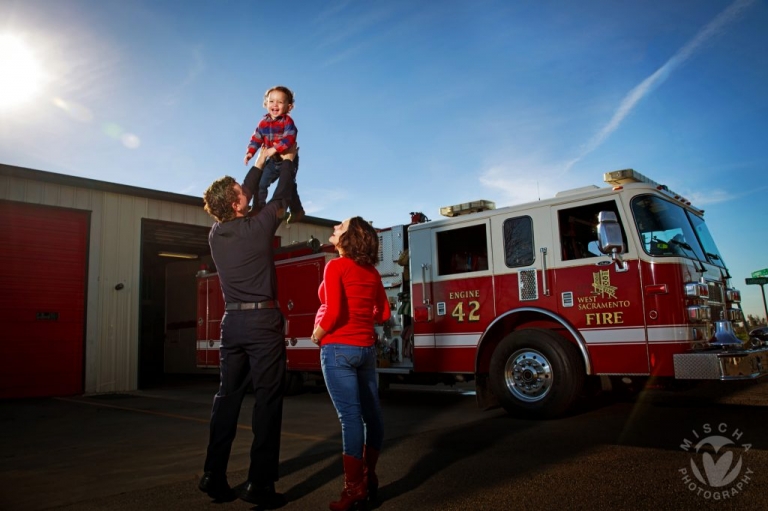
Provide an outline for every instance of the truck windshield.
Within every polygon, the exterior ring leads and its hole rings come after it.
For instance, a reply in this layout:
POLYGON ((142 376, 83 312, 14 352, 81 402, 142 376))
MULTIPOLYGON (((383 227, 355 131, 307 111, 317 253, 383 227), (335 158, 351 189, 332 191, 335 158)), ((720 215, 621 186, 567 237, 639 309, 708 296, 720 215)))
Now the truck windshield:
POLYGON ((653 195, 641 195, 632 200, 632 209, 645 252, 653 256, 667 256, 684 257, 701 261, 708 261, 724 268, 724 264, 703 219, 695 215, 678 205, 653 195))
POLYGON ((693 226, 697 236, 704 250, 708 260, 713 264, 723 268, 725 268, 725 264, 715 243, 705 223, 704 219, 686 210, 686 212, 693 226))

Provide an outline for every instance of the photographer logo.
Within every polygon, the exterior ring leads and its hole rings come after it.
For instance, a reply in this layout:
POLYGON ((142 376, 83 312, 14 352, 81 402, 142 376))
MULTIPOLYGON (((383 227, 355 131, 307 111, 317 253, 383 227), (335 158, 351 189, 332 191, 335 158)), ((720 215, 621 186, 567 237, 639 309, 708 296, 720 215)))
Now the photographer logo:
POLYGON ((684 438, 680 449, 691 453, 689 466, 678 470, 682 476, 682 482, 688 490, 707 500, 723 500, 735 497, 744 490, 751 481, 752 471, 745 463, 743 455, 750 450, 752 444, 739 444, 744 433, 736 428, 730 428, 726 423, 712 424, 706 423, 698 430, 692 430, 690 438, 684 438))

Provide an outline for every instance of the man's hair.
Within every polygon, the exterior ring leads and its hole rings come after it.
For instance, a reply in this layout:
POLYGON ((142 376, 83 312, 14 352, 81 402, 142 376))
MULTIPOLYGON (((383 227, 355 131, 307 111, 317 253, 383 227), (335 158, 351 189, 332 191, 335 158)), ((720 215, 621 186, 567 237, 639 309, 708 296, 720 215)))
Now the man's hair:
POLYGON ((376 265, 379 260, 379 237, 377 231, 366 221, 358 216, 350 219, 347 231, 339 237, 338 245, 345 257, 348 257, 360 265, 376 265))
POLYGON ((232 203, 238 201, 238 195, 233 185, 237 184, 235 179, 229 176, 224 176, 211 184, 205 192, 203 198, 205 203, 204 210, 219 222, 225 222, 235 218, 235 212, 232 207, 232 203))
POLYGON ((269 94, 274 91, 278 91, 284 93, 286 96, 288 104, 293 105, 294 103, 294 93, 288 88, 282 85, 278 85, 270 88, 265 92, 264 97, 264 106, 266 106, 269 94))

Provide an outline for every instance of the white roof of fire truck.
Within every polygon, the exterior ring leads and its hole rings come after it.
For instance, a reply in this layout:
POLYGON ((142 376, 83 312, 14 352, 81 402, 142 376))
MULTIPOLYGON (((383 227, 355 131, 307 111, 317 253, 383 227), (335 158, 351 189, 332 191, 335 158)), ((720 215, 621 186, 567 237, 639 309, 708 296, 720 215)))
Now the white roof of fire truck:
POLYGON ((653 180, 633 169, 624 169, 615 171, 604 173, 603 181, 613 186, 600 188, 594 185, 558 192, 553 198, 504 207, 497 210, 493 201, 480 200, 448 206, 440 208, 440 214, 449 218, 433 222, 411 225, 408 229, 417 229, 434 227, 435 223, 448 223, 460 216, 475 213, 474 218, 494 215, 503 210, 524 210, 536 207, 558 204, 572 200, 609 195, 626 188, 651 188, 660 192, 665 196, 673 200, 698 215, 703 215, 704 211, 693 206, 689 200, 672 191, 668 187, 653 180))

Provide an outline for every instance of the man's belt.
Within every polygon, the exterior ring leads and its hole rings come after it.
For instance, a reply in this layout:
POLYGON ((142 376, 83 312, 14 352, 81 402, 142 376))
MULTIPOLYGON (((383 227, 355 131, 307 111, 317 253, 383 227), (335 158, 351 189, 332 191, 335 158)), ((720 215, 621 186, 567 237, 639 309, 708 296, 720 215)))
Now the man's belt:
POLYGON ((227 302, 225 305, 225 311, 245 310, 266 309, 272 309, 279 308, 279 303, 275 300, 265 300, 267 301, 255 302, 244 303, 238 302, 227 302))

